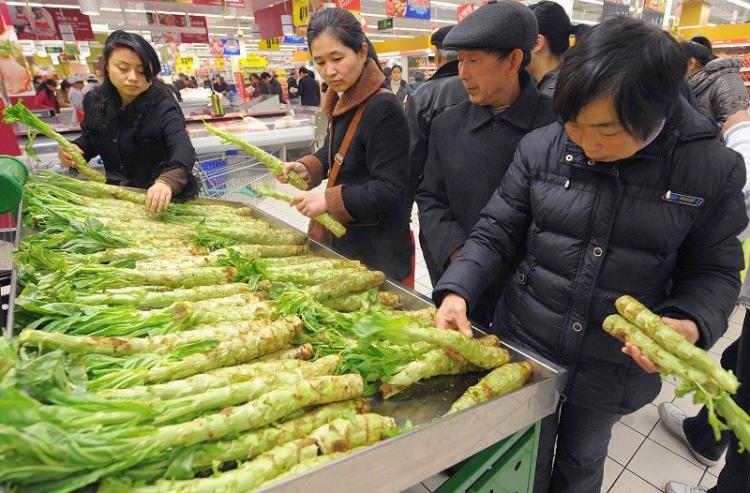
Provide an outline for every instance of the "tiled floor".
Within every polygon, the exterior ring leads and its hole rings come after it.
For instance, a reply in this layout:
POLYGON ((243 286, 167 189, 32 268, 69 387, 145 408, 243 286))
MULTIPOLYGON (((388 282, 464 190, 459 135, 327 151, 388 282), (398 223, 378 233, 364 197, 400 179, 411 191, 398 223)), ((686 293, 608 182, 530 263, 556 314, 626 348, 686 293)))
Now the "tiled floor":
MULTIPOLYGON (((674 394, 675 385, 667 381, 663 385, 661 393, 653 402, 632 415, 623 417, 614 429, 605 468, 605 477, 602 491, 612 493, 648 493, 662 491, 668 481, 677 480, 706 488, 714 485, 723 465, 707 468, 699 463, 684 445, 667 432, 660 421, 657 412, 657 405, 662 402, 674 402, 690 415, 697 413, 700 407, 692 403, 689 398, 676 398, 674 394)), ((307 220, 290 207, 278 201, 266 199, 259 204, 260 208, 301 230, 306 230, 307 220)), ((726 347, 740 335, 744 313, 743 309, 739 308, 732 315, 728 331, 709 351, 718 358, 726 347)), ((429 297, 432 288, 421 250, 417 243, 416 283, 415 289, 429 297)), ((435 490, 444 479, 438 476, 427 480, 421 484, 409 489, 407 493, 427 493, 435 490)), ((416 236, 418 232, 416 213, 412 214, 412 227, 416 236)))

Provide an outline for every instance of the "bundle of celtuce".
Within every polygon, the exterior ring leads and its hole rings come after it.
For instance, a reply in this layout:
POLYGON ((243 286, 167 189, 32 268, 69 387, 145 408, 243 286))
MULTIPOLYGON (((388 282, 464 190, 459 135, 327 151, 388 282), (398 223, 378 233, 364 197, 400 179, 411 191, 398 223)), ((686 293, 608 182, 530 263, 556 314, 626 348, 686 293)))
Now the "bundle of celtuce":
POLYGON ((0 480, 22 491, 61 493, 97 484, 102 491, 246 491, 322 464, 399 432, 392 418, 372 414, 363 398, 376 393, 380 385, 388 385, 392 395, 431 376, 491 370, 508 362, 508 354, 493 337, 477 342, 459 335, 433 329, 435 309, 403 311, 399 295, 378 290, 385 280, 383 272, 370 271, 358 261, 317 256, 308 249, 304 235, 260 219, 251 209, 212 203, 171 204, 167 212, 153 214, 138 206, 145 202, 145 193, 53 174, 32 177, 24 202, 24 219, 33 232, 24 236, 16 256, 22 290, 16 301, 17 340, 0 342, 0 480), (463 363, 451 359, 441 348, 450 346, 467 359, 463 363), (365 339, 360 338, 364 327, 372 333, 365 339))
POLYGON ((731 396, 737 391, 739 383, 733 373, 724 369, 703 350, 692 344, 682 335, 666 324, 655 314, 631 296, 622 296, 616 300, 616 307, 620 315, 612 315, 606 318, 603 325, 605 330, 612 335, 635 346, 659 368, 662 377, 673 376, 680 384, 675 392, 679 397, 692 392, 694 403, 705 405, 708 411, 708 419, 718 441, 722 430, 731 429, 737 436, 741 450, 750 450, 750 417, 734 401, 731 396))

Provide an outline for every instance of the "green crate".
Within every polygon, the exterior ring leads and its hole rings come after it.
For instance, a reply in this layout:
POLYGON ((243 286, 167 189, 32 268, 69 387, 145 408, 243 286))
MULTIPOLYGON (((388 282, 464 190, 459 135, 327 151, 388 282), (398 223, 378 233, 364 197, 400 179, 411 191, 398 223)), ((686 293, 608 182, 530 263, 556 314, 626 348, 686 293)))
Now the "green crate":
POLYGON ((513 435, 478 453, 466 461, 451 478, 444 483, 437 489, 435 493, 531 493, 533 488, 539 436, 540 422, 513 435))

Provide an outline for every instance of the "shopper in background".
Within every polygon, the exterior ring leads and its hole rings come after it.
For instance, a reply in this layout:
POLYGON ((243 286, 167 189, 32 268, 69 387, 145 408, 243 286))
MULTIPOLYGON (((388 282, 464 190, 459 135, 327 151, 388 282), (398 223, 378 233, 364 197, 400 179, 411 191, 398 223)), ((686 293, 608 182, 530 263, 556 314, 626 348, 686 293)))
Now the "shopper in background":
POLYGON ((84 84, 83 79, 79 76, 75 76, 70 79, 71 87, 68 96, 71 104, 75 111, 75 119, 79 124, 84 120, 83 108, 83 103, 84 97, 83 92, 84 84))
POLYGON ((34 99, 34 107, 40 109, 50 109, 55 111, 55 113, 59 113, 60 107, 56 96, 57 88, 57 82, 53 79, 46 79, 38 90, 34 99))
POLYGON ((190 76, 189 81, 190 79, 190 87, 193 88, 198 88, 198 82, 196 77, 194 76, 190 76))
POLYGON ((98 87, 99 87, 99 82, 96 76, 92 74, 89 74, 87 78, 87 82, 85 88, 84 86, 83 92, 84 96, 89 92, 94 89, 98 87))
MULTIPOLYGON (((329 117, 330 125, 324 146, 314 154, 285 165, 285 172, 295 171, 308 181, 311 189, 327 178, 328 185, 324 193, 318 192, 303 193, 295 197, 293 204, 308 217, 327 212, 346 226, 348 232, 341 238, 333 238, 331 245, 348 257, 360 260, 371 268, 381 270, 394 279, 403 280, 412 275, 414 250, 409 231, 410 205, 406 203, 408 175, 408 129, 402 108, 395 96, 383 88, 385 79, 379 67, 376 55, 357 18, 344 8, 329 8, 314 14, 308 26, 308 45, 317 70, 329 85, 321 109, 329 117), (344 138, 351 128, 351 139, 344 138)), ((311 236, 323 239, 322 231, 311 227, 311 236)), ((305 73, 301 82, 310 77, 305 73)))
MULTIPOLYGON (((498 186, 511 163, 518 143, 527 133, 556 120, 550 99, 539 93, 534 82, 525 70, 537 37, 536 21, 532 12, 525 5, 509 0, 483 6, 448 32, 443 42, 444 49, 458 50, 459 64, 459 77, 468 93, 468 99, 443 112, 432 121, 429 137, 429 150, 416 200, 419 211, 420 232, 425 261, 434 286, 450 263, 460 256, 463 246, 480 217, 480 213, 498 186)), ((471 310, 471 319, 485 326, 490 326, 494 310, 506 280, 502 272, 497 271, 495 279, 471 310)))
POLYGON ((300 104, 299 92, 298 87, 299 72, 297 68, 295 68, 290 71, 289 76, 287 80, 287 88, 288 100, 289 104, 295 105, 300 104))
POLYGON ((67 80, 63 80, 60 85, 60 89, 58 90, 56 96, 59 109, 60 108, 64 108, 71 107, 71 104, 69 100, 69 93, 71 86, 70 82, 67 80))
POLYGON ((298 88, 302 107, 303 106, 320 106, 321 102, 321 93, 320 88, 315 78, 314 71, 310 70, 305 67, 301 67, 299 70, 300 77, 298 81, 298 88))
POLYGON ((260 73, 259 92, 260 95, 267 95, 271 94, 271 88, 269 83, 271 78, 270 74, 266 72, 260 73))
POLYGON ((174 83, 174 86, 179 90, 181 90, 187 87, 188 87, 188 85, 185 80, 186 79, 186 75, 182 73, 179 73, 174 83))
POLYGON ((388 87, 396 96, 403 106, 406 102, 407 98, 411 95, 411 91, 406 81, 402 79, 402 73, 403 71, 401 66, 397 64, 391 67, 391 71, 390 82, 388 87))
POLYGON ((248 77, 252 91, 252 97, 257 97, 261 95, 260 87, 261 83, 260 77, 254 73, 250 73, 248 77))
POLYGON ((554 1, 543 0, 530 6, 537 20, 539 31, 535 46, 531 53, 531 60, 528 67, 529 72, 537 83, 537 88, 541 93, 551 97, 553 96, 563 55, 569 49, 569 39, 572 32, 572 28, 569 17, 562 6, 554 1))
POLYGON ((33 88, 35 92, 38 92, 39 88, 43 85, 44 81, 44 77, 40 75, 35 75, 33 78, 32 82, 33 84, 33 88))
POLYGON ((390 83, 391 77, 392 68, 390 67, 386 67, 382 69, 384 75, 387 83, 390 83))
MULTIPOLYGON (((164 211, 173 199, 189 199, 197 196, 198 188, 192 170, 195 160, 195 152, 186 131, 183 114, 170 90, 157 78, 161 65, 157 54, 149 42, 140 36, 123 31, 115 31, 106 40, 103 55, 103 85, 84 96, 85 119, 81 126, 81 136, 73 142, 82 152, 84 159, 89 160, 98 155, 102 157, 108 183, 147 189, 147 208, 153 212, 164 211)), ((75 167, 71 156, 61 148, 57 151, 64 166, 75 167)))
MULTIPOLYGON (((684 412, 677 406, 668 402, 659 405, 659 416, 668 430, 685 443, 696 458, 704 465, 713 467, 719 464, 722 455, 726 452, 725 464, 718 476, 717 486, 709 490, 676 482, 668 482, 666 489, 667 493, 746 493, 750 484, 750 453, 739 453, 739 446, 736 436, 729 430, 721 432, 721 439, 717 441, 708 420, 708 412, 704 405, 696 416, 687 418, 684 412)), ((740 337, 724 350, 721 357, 721 367, 733 371, 741 383, 750 382, 750 277, 746 277, 739 296, 739 302, 746 311, 740 337)), ((750 177, 750 114, 744 109, 728 117, 723 128, 723 135, 726 146, 740 153, 744 159, 746 175, 750 177)), ((738 392, 733 396, 734 400, 746 413, 750 413, 750 390, 747 385, 740 385, 738 392)), ((750 212, 750 180, 746 180, 743 190, 746 210, 750 212)))
POLYGON ((414 80, 409 86, 412 94, 420 87, 424 84, 425 80, 425 73, 421 70, 417 70, 414 75, 414 80))
POLYGON ((728 116, 740 110, 747 109, 750 102, 750 98, 740 75, 740 61, 734 58, 718 58, 714 55, 709 41, 702 37, 695 37, 693 41, 686 41, 679 44, 688 59, 687 77, 695 98, 697 108, 703 113, 714 120, 718 126, 722 127, 728 116))
POLYGON ((622 417, 652 402, 662 386, 658 375, 634 346, 624 345, 601 329, 604 318, 614 312, 615 298, 631 293, 691 342, 707 349, 724 333, 738 294, 742 252, 737 236, 748 224, 741 191, 745 183, 745 167, 741 157, 718 142, 715 126, 678 96, 685 59, 676 41, 668 33, 639 20, 619 17, 606 20, 583 37, 564 58, 553 103, 561 121, 529 134, 519 145, 514 161, 462 250, 435 288, 434 297, 439 306, 437 325, 471 334, 466 314, 498 272, 514 264, 514 274, 497 307, 495 318, 503 338, 532 350, 566 368, 569 374, 557 412, 542 422, 535 491, 592 493, 600 491, 612 427, 622 417))
POLYGON ((263 72, 261 75, 261 83, 266 85, 268 88, 268 95, 278 95, 281 101, 283 92, 281 86, 277 79, 268 72, 263 72))
MULTIPOLYGON (((453 26, 446 26, 435 31, 431 37, 431 43, 435 48, 435 62, 437 66, 436 72, 408 100, 406 106, 406 112, 410 133, 410 162, 409 166, 410 182, 410 189, 412 197, 420 182, 427 157, 429 138, 432 121, 441 113, 457 104, 467 100, 468 96, 467 92, 458 76, 458 55, 456 51, 443 49, 442 43, 445 37, 451 30, 453 26)), ((420 242, 424 250, 426 243, 422 238, 420 233, 420 242)))
MULTIPOLYGON (((228 91, 229 87, 222 75, 216 74, 213 78, 213 88, 215 92, 220 93, 224 93, 228 91)), ((189 78, 188 81, 189 83, 189 78)))

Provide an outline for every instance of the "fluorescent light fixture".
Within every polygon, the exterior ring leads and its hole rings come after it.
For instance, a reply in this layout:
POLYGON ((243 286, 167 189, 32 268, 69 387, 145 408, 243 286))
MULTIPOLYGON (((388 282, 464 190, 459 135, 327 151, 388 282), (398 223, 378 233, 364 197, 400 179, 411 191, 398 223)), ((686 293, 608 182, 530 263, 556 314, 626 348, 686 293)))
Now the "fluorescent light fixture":
POLYGON ((30 2, 29 3, 25 2, 10 1, 5 4, 12 6, 20 6, 39 7, 62 8, 78 8, 74 5, 68 4, 62 4, 44 3, 46 4, 30 2))
POLYGON ((109 32, 110 30, 108 24, 104 23, 105 24, 95 24, 91 23, 92 31, 97 32, 109 32))
POLYGON ((582 3, 586 3, 596 5, 603 6, 604 2, 600 0, 577 0, 582 3))
POLYGON ((432 6, 443 7, 452 8, 456 8, 461 4, 439 1, 431 1, 430 4, 432 6))
POLYGON ((571 23, 576 24, 580 24, 595 25, 599 23, 601 21, 585 20, 579 20, 571 19, 571 23))
POLYGON ((725 0, 728 2, 738 6, 746 9, 750 9, 750 3, 747 2, 742 0, 725 0))
POLYGON ((96 16, 100 14, 100 9, 99 0, 78 0, 80 11, 84 14, 90 16, 96 16))

